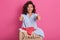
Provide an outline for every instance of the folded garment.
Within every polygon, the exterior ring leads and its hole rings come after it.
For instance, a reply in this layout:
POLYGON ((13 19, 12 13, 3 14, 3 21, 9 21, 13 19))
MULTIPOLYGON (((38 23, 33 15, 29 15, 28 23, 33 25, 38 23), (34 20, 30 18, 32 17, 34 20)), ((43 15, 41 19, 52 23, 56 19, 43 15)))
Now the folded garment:
POLYGON ((28 35, 31 35, 32 33, 35 29, 32 27, 29 27, 25 28, 21 28, 27 31, 28 35))

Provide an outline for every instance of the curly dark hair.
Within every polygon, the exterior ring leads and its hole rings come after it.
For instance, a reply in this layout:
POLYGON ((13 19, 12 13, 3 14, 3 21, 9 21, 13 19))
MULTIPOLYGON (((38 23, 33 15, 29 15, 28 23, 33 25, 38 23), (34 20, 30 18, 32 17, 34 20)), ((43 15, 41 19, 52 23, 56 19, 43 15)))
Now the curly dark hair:
POLYGON ((28 1, 24 4, 22 12, 23 14, 27 14, 28 13, 27 8, 29 4, 32 4, 33 5, 33 9, 32 13, 35 13, 36 11, 35 6, 32 1, 28 1))

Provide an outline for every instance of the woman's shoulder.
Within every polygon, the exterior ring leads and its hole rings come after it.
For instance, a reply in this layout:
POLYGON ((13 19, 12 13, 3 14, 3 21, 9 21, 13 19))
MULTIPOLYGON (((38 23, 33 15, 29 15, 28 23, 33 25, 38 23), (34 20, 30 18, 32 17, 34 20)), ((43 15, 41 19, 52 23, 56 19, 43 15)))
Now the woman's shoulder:
POLYGON ((36 16, 38 16, 38 14, 36 13, 32 13, 36 16))
POLYGON ((24 17, 25 15, 26 14, 22 14, 20 15, 24 17))

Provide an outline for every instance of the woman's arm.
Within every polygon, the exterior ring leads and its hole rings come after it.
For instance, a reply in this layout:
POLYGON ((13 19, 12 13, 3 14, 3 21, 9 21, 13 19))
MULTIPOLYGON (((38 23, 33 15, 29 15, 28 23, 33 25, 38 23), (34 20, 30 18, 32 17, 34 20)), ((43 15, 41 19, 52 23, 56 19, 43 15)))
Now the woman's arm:
POLYGON ((23 17, 22 14, 19 18, 20 21, 23 21, 23 17))
POLYGON ((41 17, 39 15, 36 17, 38 21, 39 19, 40 21, 41 17))
POLYGON ((41 16, 37 14, 35 14, 35 18, 36 20, 40 20, 41 18, 41 16))

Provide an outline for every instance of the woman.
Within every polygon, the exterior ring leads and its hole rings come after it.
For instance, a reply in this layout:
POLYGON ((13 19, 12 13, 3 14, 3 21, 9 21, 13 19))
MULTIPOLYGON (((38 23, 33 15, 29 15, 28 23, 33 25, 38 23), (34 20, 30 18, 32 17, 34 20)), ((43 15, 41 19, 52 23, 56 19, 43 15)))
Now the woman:
MULTIPOLYGON (((24 32, 26 36, 28 33, 26 30, 22 29, 23 28, 27 28, 32 27, 35 29, 31 34, 31 36, 34 35, 38 35, 42 38, 39 40, 42 40, 44 36, 44 32, 42 30, 42 28, 41 30, 38 26, 37 28, 36 20, 40 20, 40 16, 36 13, 35 6, 32 2, 33 1, 28 1, 27 3, 26 1, 26 5, 25 3, 23 7, 23 12, 19 18, 19 20, 23 22, 22 25, 22 28, 20 28, 19 28, 21 36, 20 34, 21 37, 22 34, 22 32, 24 32)), ((22 40, 21 38, 19 39, 22 40)), ((30 30, 29 29, 29 31, 30 31, 30 30)))

